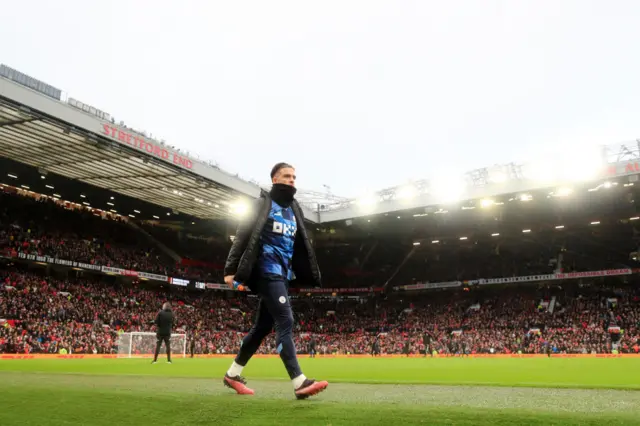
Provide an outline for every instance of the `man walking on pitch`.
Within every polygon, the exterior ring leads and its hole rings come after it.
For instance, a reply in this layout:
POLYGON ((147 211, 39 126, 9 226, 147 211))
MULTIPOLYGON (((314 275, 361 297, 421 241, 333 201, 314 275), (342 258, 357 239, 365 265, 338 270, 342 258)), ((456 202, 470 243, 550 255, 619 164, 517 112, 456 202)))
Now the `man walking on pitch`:
POLYGON ((260 298, 254 325, 242 342, 240 350, 224 378, 224 384, 240 394, 253 395, 254 391, 247 387, 241 372, 251 358, 255 354, 263 340, 275 327, 277 350, 292 381, 295 395, 300 400, 323 391, 329 384, 325 381, 316 381, 305 377, 299 365, 292 335, 293 315, 288 294, 289 281, 320 286, 321 277, 314 251, 304 226, 304 218, 301 208, 295 200, 295 169, 287 163, 277 163, 271 171, 272 187, 270 193, 263 192, 250 211, 239 225, 224 270, 224 280, 231 288, 238 288, 239 284, 245 285, 260 298))
POLYGON ((174 321, 174 317, 171 310, 171 306, 169 302, 164 302, 162 309, 158 314, 154 322, 157 327, 156 335, 157 341, 154 357, 152 364, 156 363, 163 340, 164 341, 167 353, 167 362, 171 364, 171 357, 170 340, 172 328, 174 321))

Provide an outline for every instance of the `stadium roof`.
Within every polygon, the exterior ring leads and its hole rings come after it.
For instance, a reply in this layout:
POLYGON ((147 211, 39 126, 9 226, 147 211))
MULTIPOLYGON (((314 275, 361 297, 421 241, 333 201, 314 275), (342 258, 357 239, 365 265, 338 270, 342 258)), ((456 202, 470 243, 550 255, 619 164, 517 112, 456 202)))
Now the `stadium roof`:
MULTIPOLYGON (((110 115, 71 98, 64 99, 61 91, 7 67, 0 65, 0 155, 38 168, 44 173, 50 172, 203 219, 225 218, 241 212, 249 199, 257 197, 262 189, 256 184, 250 183, 221 170, 212 164, 191 157, 164 143, 115 121, 110 115)), ((640 173, 640 151, 638 142, 593 151, 586 149, 544 158, 542 162, 522 165, 508 164, 475 170, 465 174, 442 177, 439 182, 423 180, 402 186, 386 189, 359 199, 347 199, 317 192, 300 191, 299 198, 308 220, 315 223, 340 221, 373 215, 445 205, 466 200, 479 200, 506 194, 522 194, 537 190, 612 177, 622 177, 634 183, 640 173)))
POLYGON ((161 221, 166 224, 170 222, 175 226, 185 225, 203 224, 207 229, 209 233, 223 229, 215 226, 216 222, 227 222, 227 219, 200 219, 188 214, 173 211, 159 205, 145 202, 137 198, 130 197, 52 173, 43 174, 35 167, 0 156, 0 190, 11 188, 48 196, 63 201, 82 205, 90 209, 96 209, 144 221, 161 221))
POLYGON ((461 204, 469 200, 479 200, 512 194, 517 197, 534 191, 549 190, 597 182, 607 179, 619 178, 627 182, 637 182, 640 171, 640 141, 635 141, 628 144, 620 144, 547 156, 538 161, 525 164, 508 164, 478 169, 459 175, 455 173, 433 180, 423 180, 369 194, 361 198, 320 206, 321 222, 333 222, 375 215, 411 210, 419 208, 426 209, 442 206, 448 207, 461 204))
MULTIPOLYGON (((144 134, 115 123, 87 112, 4 78, 0 78, 0 155, 36 167, 44 174, 53 173, 200 218, 216 218, 227 217, 242 209, 247 201, 259 195, 261 188, 204 162, 191 158, 161 142, 155 141, 144 134)), ((317 222, 317 214, 307 211, 305 216, 313 222, 317 222)))

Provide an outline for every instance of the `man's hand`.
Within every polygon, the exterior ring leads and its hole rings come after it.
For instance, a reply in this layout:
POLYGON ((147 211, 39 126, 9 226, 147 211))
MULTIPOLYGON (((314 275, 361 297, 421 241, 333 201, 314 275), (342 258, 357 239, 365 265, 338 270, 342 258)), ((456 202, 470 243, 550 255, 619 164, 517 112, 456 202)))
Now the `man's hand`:
POLYGON ((224 282, 232 289, 233 289, 233 285, 234 277, 233 275, 228 275, 224 277, 224 282))
POLYGON ((243 291, 245 290, 243 285, 239 284, 237 286, 234 286, 234 277, 233 275, 229 275, 224 277, 224 280, 227 285, 233 290, 243 291))

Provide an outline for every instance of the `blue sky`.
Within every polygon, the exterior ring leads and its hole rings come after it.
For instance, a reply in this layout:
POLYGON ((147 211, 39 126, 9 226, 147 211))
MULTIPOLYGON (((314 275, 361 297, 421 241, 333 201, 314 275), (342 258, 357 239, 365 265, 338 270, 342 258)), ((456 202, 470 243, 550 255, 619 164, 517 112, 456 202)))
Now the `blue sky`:
POLYGON ((422 178, 446 179, 474 168, 530 159, 562 146, 568 152, 597 144, 614 144, 640 138, 640 2, 634 1, 383 1, 220 1, 114 0, 108 2, 25 0, 3 4, 0 31, 0 61, 68 92, 73 97, 167 140, 170 144, 197 153, 246 178, 266 181, 273 162, 287 161, 297 165, 300 187, 319 190, 326 184, 338 195, 352 196, 422 178))

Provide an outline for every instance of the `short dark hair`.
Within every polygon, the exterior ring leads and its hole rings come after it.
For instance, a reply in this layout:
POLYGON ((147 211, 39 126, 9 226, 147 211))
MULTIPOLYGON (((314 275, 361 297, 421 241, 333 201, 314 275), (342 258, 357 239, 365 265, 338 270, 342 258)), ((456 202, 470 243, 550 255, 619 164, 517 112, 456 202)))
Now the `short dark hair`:
POLYGON ((272 168, 271 173, 270 175, 272 179, 279 171, 280 170, 284 168, 293 168, 293 166, 285 162, 282 162, 278 163, 272 168))

